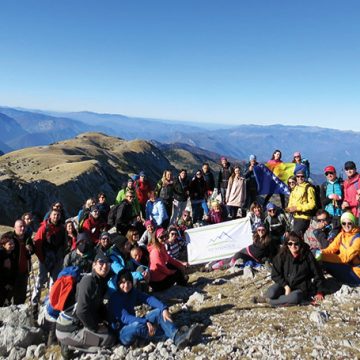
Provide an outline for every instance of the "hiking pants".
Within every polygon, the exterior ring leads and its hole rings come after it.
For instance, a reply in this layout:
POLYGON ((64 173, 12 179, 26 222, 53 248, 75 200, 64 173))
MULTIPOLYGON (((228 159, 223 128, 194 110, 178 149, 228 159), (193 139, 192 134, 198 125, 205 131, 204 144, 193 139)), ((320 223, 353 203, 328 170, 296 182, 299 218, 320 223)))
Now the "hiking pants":
POLYGON ((79 348, 100 347, 104 347, 109 348, 113 346, 116 342, 116 338, 114 334, 105 329, 101 331, 97 332, 92 331, 86 328, 82 328, 82 329, 71 332, 65 332, 56 330, 56 336, 61 344, 75 347, 79 348))
POLYGON ((304 298, 304 293, 300 290, 295 290, 291 291, 289 295, 285 295, 285 291, 284 287, 281 286, 276 283, 275 282, 266 292, 265 297, 269 298, 270 299, 270 303, 272 306, 285 305, 295 305, 301 303, 304 298))
POLYGON ((357 276, 349 265, 345 264, 336 263, 322 262, 322 267, 335 278, 342 283, 347 284, 351 286, 359 286, 360 284, 360 278, 357 276))
POLYGON ((128 346, 134 343, 137 339, 142 340, 161 341, 169 338, 173 340, 178 330, 173 322, 168 321, 164 321, 161 309, 155 309, 147 313, 145 317, 148 321, 156 327, 156 331, 154 336, 152 337, 149 336, 147 324, 136 321, 128 325, 125 325, 119 332, 119 339, 121 344, 128 346))
POLYGON ((160 281, 150 281, 149 285, 151 286, 154 291, 161 291, 169 288, 176 283, 179 285, 184 286, 187 284, 187 280, 186 280, 182 271, 174 266, 170 264, 165 265, 170 269, 175 270, 175 273, 167 276, 167 277, 160 281))
POLYGON ((62 270, 63 260, 62 258, 58 258, 51 268, 51 270, 49 270, 45 264, 40 262, 39 265, 39 273, 36 279, 33 292, 32 295, 32 303, 34 304, 38 304, 40 300, 41 292, 41 291, 45 284, 48 280, 48 274, 50 275, 50 279, 49 288, 51 288, 52 284, 55 282, 60 271, 62 270))
POLYGON ((181 218, 182 214, 185 209, 187 205, 187 200, 185 201, 177 201, 176 204, 176 206, 173 202, 172 208, 172 212, 170 221, 170 225, 176 224, 179 218, 181 218))

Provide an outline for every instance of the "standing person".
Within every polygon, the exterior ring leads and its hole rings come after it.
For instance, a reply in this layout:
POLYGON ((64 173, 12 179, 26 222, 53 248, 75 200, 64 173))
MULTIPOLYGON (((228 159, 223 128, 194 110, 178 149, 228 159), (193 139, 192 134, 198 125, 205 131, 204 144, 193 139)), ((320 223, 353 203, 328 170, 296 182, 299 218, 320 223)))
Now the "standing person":
POLYGON ((360 286, 360 230, 356 225, 356 217, 350 212, 344 212, 341 217, 341 230, 329 246, 319 251, 316 257, 317 259, 322 261, 323 268, 339 281, 352 286, 360 286))
POLYGON ((284 241, 283 241, 287 234, 290 230, 290 225, 287 218, 284 213, 281 212, 273 203, 269 202, 266 207, 267 215, 264 222, 267 227, 273 242, 278 248, 284 241))
POLYGON ((154 297, 144 293, 134 288, 132 274, 127 270, 123 270, 117 274, 116 283, 117 291, 111 294, 109 301, 109 315, 112 326, 116 330, 120 343, 125 346, 130 346, 137 340, 144 341, 164 340, 168 338, 172 339, 176 347, 183 348, 194 343, 200 336, 200 327, 194 323, 185 333, 181 332, 175 325, 168 310, 167 306, 154 297), (144 304, 154 308, 143 317, 136 316, 135 307, 144 304))
POLYGON ((115 202, 115 204, 119 204, 125 199, 128 192, 132 192, 134 197, 131 204, 132 204, 132 216, 135 217, 139 217, 141 212, 140 204, 137 195, 135 191, 135 186, 134 181, 133 179, 129 177, 127 181, 127 185, 122 188, 118 193, 115 202))
POLYGON ((146 204, 146 208, 145 210, 146 216, 146 220, 149 220, 156 224, 157 227, 167 227, 169 223, 169 217, 165 206, 161 198, 157 198, 154 191, 150 191, 149 194, 149 199, 146 204))
POLYGON ((246 180, 246 190, 247 188, 246 195, 246 208, 249 210, 252 203, 256 202, 258 193, 257 192, 257 184, 254 172, 253 170, 256 165, 258 165, 256 155, 250 155, 249 159, 249 163, 246 166, 245 178, 246 180))
POLYGON ((344 200, 342 204, 342 210, 349 210, 353 213, 355 217, 359 218, 360 214, 359 210, 360 194, 360 175, 357 171, 355 163, 352 161, 347 161, 344 165, 345 170, 348 178, 344 182, 344 200))
POLYGON ((151 186, 149 181, 147 180, 146 175, 144 171, 140 171, 138 180, 136 180, 134 184, 137 197, 140 205, 142 216, 144 219, 145 215, 145 209, 146 203, 148 199, 148 194, 151 190, 151 186))
POLYGON ((104 220, 100 217, 100 213, 98 208, 96 205, 91 207, 89 217, 84 221, 83 226, 83 231, 87 233, 95 246, 98 242, 100 237, 100 235, 102 232, 107 230, 107 223, 103 221, 104 220))
POLYGON ((171 225, 176 224, 182 213, 186 209, 187 202, 189 195, 189 180, 187 176, 187 172, 185 169, 181 169, 178 177, 174 181, 174 187, 173 191, 174 197, 170 222, 171 225))
POLYGON ((68 312, 60 313, 56 326, 56 335, 61 345, 61 353, 65 359, 70 359, 69 346, 87 349, 91 347, 103 347, 110 348, 115 344, 116 338, 104 323, 106 319, 106 312, 104 304, 104 297, 107 290, 107 282, 110 269, 109 258, 102 254, 97 254, 92 265, 92 273, 84 276, 78 285, 76 293, 76 307, 68 310, 68 312))
POLYGON ((16 305, 25 303, 29 272, 31 269, 31 256, 34 252, 34 247, 33 242, 30 236, 26 232, 26 228, 24 220, 16 220, 14 226, 14 230, 11 236, 15 247, 14 251, 18 264, 18 269, 15 281, 13 293, 14 303, 16 305))
POLYGON ((65 236, 68 246, 70 250, 74 250, 76 247, 76 241, 78 234, 78 233, 72 220, 70 219, 68 219, 65 223, 65 236))
POLYGON ((229 179, 227 188, 226 193, 226 201, 231 219, 236 219, 238 210, 243 208, 245 204, 246 194, 246 184, 245 180, 241 175, 241 170, 239 166, 234 166, 234 172, 229 179))
POLYGON ((27 238, 31 238, 33 234, 34 230, 34 218, 32 213, 31 212, 27 212, 22 215, 21 220, 23 220, 25 225, 25 237, 27 238))
POLYGON ((174 198, 173 189, 174 191, 174 184, 172 174, 173 173, 169 170, 165 170, 163 173, 162 179, 157 183, 155 190, 156 197, 160 198, 163 202, 165 206, 167 214, 168 214, 169 218, 171 218, 172 212, 171 214, 172 208, 172 206, 174 198))
POLYGON ((108 226, 110 227, 115 226, 117 232, 123 234, 121 235, 126 235, 128 229, 132 226, 136 219, 133 215, 133 209, 132 205, 135 196, 133 191, 127 191, 125 195, 125 199, 119 204, 114 206, 110 211, 108 217, 108 226))
POLYGON ((192 208, 192 217, 194 223, 201 222, 204 215, 207 216, 208 214, 208 209, 206 200, 207 192, 206 184, 201 170, 197 170, 195 175, 191 181, 189 187, 191 204, 192 208))
POLYGON ((44 221, 40 226, 34 238, 35 253, 39 260, 39 273, 37 277, 32 296, 33 310, 35 319, 37 315, 38 304, 40 300, 41 291, 48 278, 48 273, 50 276, 50 287, 57 277, 62 268, 64 258, 67 248, 67 244, 64 225, 60 222, 61 216, 60 211, 53 209, 50 213, 49 219, 44 221))
POLYGON ((205 162, 205 163, 202 164, 202 170, 207 189, 207 195, 209 198, 212 194, 214 190, 215 186, 215 181, 214 176, 210 168, 209 164, 205 162))
POLYGON ((294 220, 293 227, 293 231, 299 234, 303 235, 309 226, 311 217, 311 212, 315 209, 316 205, 315 196, 315 191, 313 187, 305 181, 305 170, 297 170, 296 176, 297 184, 293 190, 290 195, 288 207, 286 211, 293 215, 294 220))
POLYGON ((229 178, 230 178, 233 172, 233 169, 231 165, 227 160, 227 158, 223 156, 222 158, 221 156, 221 168, 218 175, 218 181, 217 185, 218 191, 221 195, 221 199, 223 204, 225 205, 226 203, 226 192, 228 185, 229 178))
MULTIPOLYGON (((282 163, 281 156, 282 158, 282 154, 281 151, 277 149, 273 152, 272 157, 267 163, 274 166, 279 164, 282 163)), ((283 194, 279 194, 282 208, 285 209, 285 195, 283 194)), ((266 206, 266 205, 270 199, 274 194, 272 193, 273 194, 268 194, 265 198, 264 202, 264 206, 266 206)))
POLYGON ((295 151, 293 155, 293 159, 292 162, 296 164, 295 169, 295 173, 296 171, 296 170, 303 167, 303 168, 305 171, 305 181, 309 181, 308 180, 310 177, 310 165, 308 160, 307 159, 303 159, 300 152, 299 151, 295 151))
POLYGON ((100 192, 97 196, 98 201, 96 205, 98 207, 100 218, 101 218, 103 222, 107 222, 108 215, 110 210, 110 206, 107 202, 106 196, 104 192, 100 192))
POLYGON ((264 297, 256 297, 252 300, 256 303, 266 302, 273 306, 290 305, 300 304, 303 300, 310 299, 313 294, 316 301, 321 301, 324 297, 323 293, 324 287, 324 278, 321 270, 313 255, 310 250, 308 245, 304 243, 301 237, 296 233, 290 232, 285 244, 281 249, 279 253, 274 257, 271 278, 275 282, 267 291, 264 297))
POLYGON ((342 213, 341 204, 343 197, 343 193, 342 184, 336 174, 336 170, 334 166, 330 165, 324 168, 324 173, 326 177, 326 181, 321 185, 320 190, 320 195, 322 208, 328 212, 332 217, 340 217, 342 213))

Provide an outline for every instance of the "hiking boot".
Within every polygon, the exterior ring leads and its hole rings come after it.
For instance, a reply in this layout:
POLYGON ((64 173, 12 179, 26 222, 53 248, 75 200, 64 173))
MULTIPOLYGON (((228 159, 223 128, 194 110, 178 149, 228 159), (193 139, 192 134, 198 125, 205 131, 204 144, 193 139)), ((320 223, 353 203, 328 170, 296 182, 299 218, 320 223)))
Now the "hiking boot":
POLYGON ((201 336, 201 329, 200 325, 196 324, 193 324, 186 332, 181 333, 180 330, 177 333, 174 340, 174 343, 177 348, 182 349, 190 345, 192 345, 199 341, 201 336))
POLYGON ((69 346, 64 344, 60 343, 61 355, 63 360, 70 360, 72 357, 72 352, 69 348, 69 346))
POLYGON ((269 303, 269 301, 270 299, 263 296, 255 296, 251 299, 252 303, 257 304, 265 303, 269 303))

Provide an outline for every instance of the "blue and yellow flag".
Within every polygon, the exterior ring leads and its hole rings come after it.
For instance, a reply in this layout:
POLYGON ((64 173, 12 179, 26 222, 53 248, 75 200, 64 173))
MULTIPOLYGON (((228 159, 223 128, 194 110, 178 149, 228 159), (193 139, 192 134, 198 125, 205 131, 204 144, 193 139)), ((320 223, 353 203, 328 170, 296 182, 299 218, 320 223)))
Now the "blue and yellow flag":
POLYGON ((256 179, 257 185, 258 195, 269 194, 282 194, 289 195, 290 193, 289 189, 285 183, 271 171, 268 167, 263 164, 260 164, 254 167, 254 174, 256 179))
POLYGON ((287 183, 289 177, 294 175, 294 172, 296 164, 294 163, 287 163, 281 162, 279 163, 265 163, 266 167, 270 169, 274 174, 274 175, 278 177, 282 182, 287 183))

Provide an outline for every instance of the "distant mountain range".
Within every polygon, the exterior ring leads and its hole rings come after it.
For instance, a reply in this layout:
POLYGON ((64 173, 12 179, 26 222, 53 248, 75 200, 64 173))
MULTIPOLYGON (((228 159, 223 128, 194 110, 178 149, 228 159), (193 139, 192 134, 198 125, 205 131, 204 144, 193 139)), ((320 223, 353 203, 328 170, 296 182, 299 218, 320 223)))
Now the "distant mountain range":
POLYGON ((291 161, 293 152, 300 151, 310 162, 312 172, 320 174, 326 165, 333 164, 339 171, 342 167, 344 162, 351 159, 360 165, 360 132, 344 131, 316 127, 275 125, 267 126, 248 125, 230 126, 184 122, 176 121, 130 117, 114 114, 101 114, 90 112, 84 112, 62 113, 4 107, 0 107, 0 150, 5 153, 14 150, 39 145, 46 145, 59 141, 71 138, 83 132, 100 132, 128 140, 135 139, 153 140, 160 147, 159 143, 167 146, 186 149, 186 146, 203 149, 203 151, 229 156, 239 161, 248 159, 249 154, 256 154, 259 161, 264 162, 268 160, 275 149, 281 149, 284 161, 291 161))

